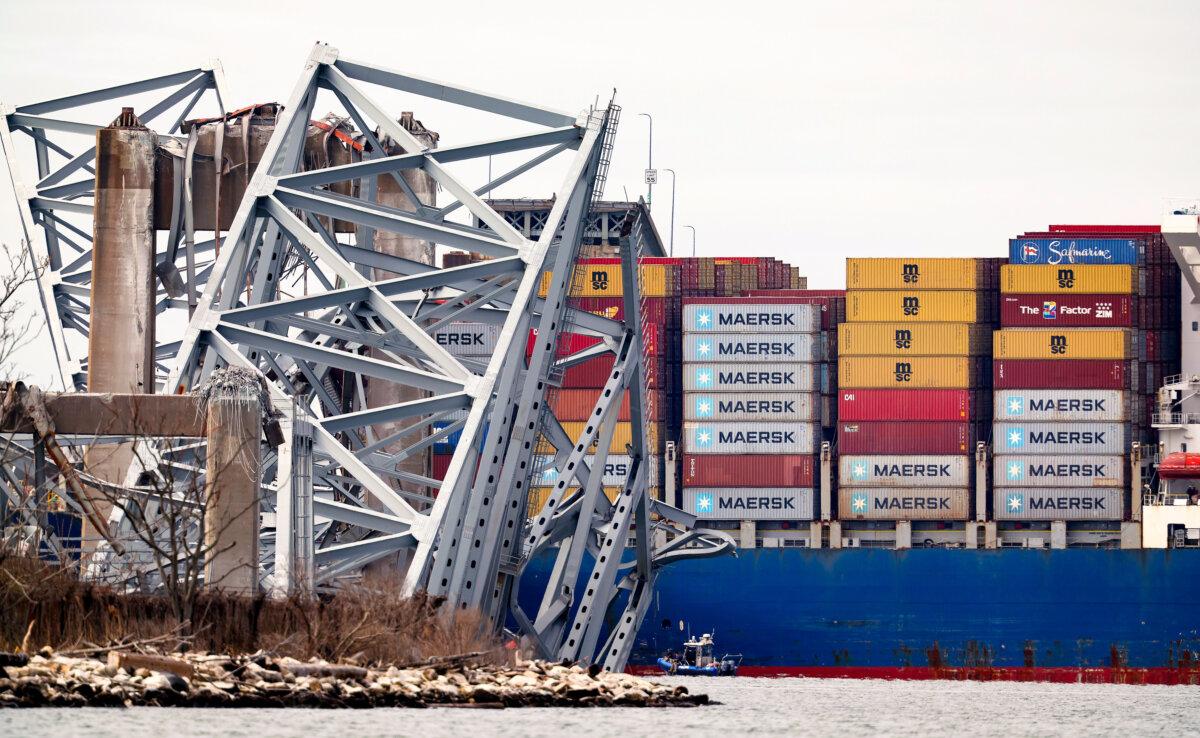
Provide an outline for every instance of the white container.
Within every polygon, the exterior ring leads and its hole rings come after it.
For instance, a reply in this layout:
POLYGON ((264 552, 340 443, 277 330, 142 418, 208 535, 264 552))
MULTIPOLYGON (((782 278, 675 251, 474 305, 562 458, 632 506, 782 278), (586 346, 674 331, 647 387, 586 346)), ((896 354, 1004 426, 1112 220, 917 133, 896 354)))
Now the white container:
POLYGON ((974 491, 968 487, 902 488, 843 487, 838 490, 838 520, 964 520, 969 517, 974 491))
POLYGON ((1120 487, 1124 485, 1126 472, 1126 457, 1119 455, 1087 456, 1075 455, 996 455, 993 461, 993 478, 995 486, 1026 487, 1120 487))
POLYGON ((993 445, 996 454, 1056 454, 1075 455, 1079 454, 1100 455, 1122 454, 1126 452, 1126 425, 1118 423, 1070 423, 1036 422, 1032 423, 998 422, 993 425, 993 445))
POLYGON ((996 421, 1030 422, 1043 421, 1088 422, 1122 422, 1127 420, 1128 410, 1127 393, 1117 390, 999 390, 994 393, 994 416, 996 421))
POLYGON ((814 334, 755 334, 719 333, 707 335, 687 335, 683 337, 683 360, 687 362, 746 363, 809 362, 820 360, 820 343, 814 334))
POLYGON ((1054 489, 995 487, 993 498, 993 518, 999 520, 1121 520, 1124 516, 1124 490, 1120 488, 1060 488, 1054 489))
POLYGON ((805 304, 733 304, 708 303, 684 305, 682 326, 684 333, 740 332, 749 333, 815 333, 821 330, 821 306, 805 304))
POLYGON ((969 485, 974 461, 973 456, 921 455, 851 455, 839 457, 839 482, 841 486, 884 487, 964 487, 969 485))
MULTIPOLYGON (((608 487, 625 486, 631 467, 631 457, 624 455, 608 454, 602 474, 602 486, 608 487)), ((530 480, 530 486, 554 486, 559 478, 559 470, 553 466, 553 457, 548 455, 536 455, 534 459, 535 476, 530 480)), ((649 486, 657 486, 659 478, 660 456, 654 455, 647 458, 648 473, 645 477, 649 486)), ((588 457, 587 462, 592 465, 595 457, 588 457)), ((580 486, 577 478, 572 487, 580 486)))
POLYGON ((484 323, 470 322, 457 322, 448 324, 433 333, 436 342, 454 356, 492 356, 498 342, 501 326, 484 323))
POLYGON ((812 488, 684 488, 683 493, 683 509, 701 519, 722 520, 811 520, 814 516, 814 496, 812 488))
POLYGON ((783 421, 815 421, 814 406, 814 395, 810 393, 769 393, 765 392, 747 393, 723 393, 689 392, 684 395, 684 419, 690 421, 750 421, 770 422, 783 421))
POLYGON ((808 454, 814 451, 816 425, 812 423, 797 422, 791 423, 763 423, 729 422, 723 423, 685 422, 683 430, 684 450, 689 453, 706 454, 808 454))
POLYGON ((683 366, 683 383, 685 391, 738 392, 786 392, 790 391, 811 392, 815 389, 814 376, 814 363, 792 363, 768 365, 747 365, 704 363, 695 363, 683 366))

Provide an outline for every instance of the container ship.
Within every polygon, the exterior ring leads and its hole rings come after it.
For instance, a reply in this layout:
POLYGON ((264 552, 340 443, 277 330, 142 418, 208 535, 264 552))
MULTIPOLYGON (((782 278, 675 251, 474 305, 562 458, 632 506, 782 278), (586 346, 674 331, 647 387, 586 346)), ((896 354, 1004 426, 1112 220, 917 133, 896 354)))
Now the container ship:
MULTIPOLYGON (((743 655, 742 674, 906 678, 957 678, 1200 684, 1200 554, 1200 496, 1200 463, 1187 468, 1190 414, 1183 412, 1200 379, 1181 374, 1181 332, 1198 330, 1181 312, 1182 273, 1159 226, 1053 226, 1009 239, 1007 257, 846 259, 846 290, 814 290, 792 266, 761 257, 644 259, 639 267, 643 306, 654 494, 696 516, 701 526, 726 531, 740 543, 737 555, 677 564, 662 572, 630 668, 648 668, 693 632, 715 633, 724 648, 743 655), (1184 459, 1170 476, 1158 468, 1176 456, 1184 459)), ((571 302, 589 311, 620 318, 620 267, 616 259, 581 259, 571 302)), ((599 359, 568 368, 552 401, 561 421, 584 420, 608 370, 599 359)), ((603 474, 613 496, 624 480, 619 438, 603 474)), ((537 473, 554 480, 548 457, 537 473)))

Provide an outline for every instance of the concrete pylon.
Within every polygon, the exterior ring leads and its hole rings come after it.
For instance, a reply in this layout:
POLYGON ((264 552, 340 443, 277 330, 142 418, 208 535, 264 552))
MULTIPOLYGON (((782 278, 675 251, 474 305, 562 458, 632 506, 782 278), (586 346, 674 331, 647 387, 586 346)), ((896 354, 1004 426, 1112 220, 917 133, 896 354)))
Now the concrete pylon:
POLYGON ((222 388, 209 397, 207 409, 207 444, 204 529, 205 561, 204 571, 206 586, 235 594, 253 596, 258 590, 261 471, 261 448, 262 410, 259 387, 247 383, 246 387, 222 388))
MULTIPOLYGON (((377 231, 374 240, 375 249, 382 253, 432 265, 436 257, 434 245, 430 242, 386 231, 377 231)), ((372 377, 365 388, 366 404, 370 409, 428 397, 428 392, 412 387, 372 377)), ((411 211, 417 208, 402 187, 390 175, 377 178, 376 202, 387 207, 411 211)), ((423 205, 433 206, 436 202, 436 181, 422 170, 406 169, 400 175, 423 205)), ((435 149, 439 135, 427 129, 407 111, 400 117, 399 124, 425 146, 435 149)), ((425 476, 431 475, 431 459, 428 452, 419 452, 398 464, 399 470, 425 476)), ((407 564, 394 557, 387 557, 368 568, 372 575, 402 578, 407 564)), ((423 438, 428 432, 424 429, 403 436, 383 448, 384 453, 395 453, 423 438)), ((415 418, 373 425, 376 438, 386 437, 413 423, 415 418)), ((388 155, 408 153, 394 141, 381 136, 388 155)), ((401 481, 394 484, 397 489, 424 494, 428 491, 419 485, 401 481)), ((396 275, 376 269, 374 279, 388 279, 396 275)), ((373 352, 374 358, 387 358, 380 352, 373 352)), ((372 502, 372 507, 383 508, 372 502)))
MULTIPOLYGON (((155 299, 154 276, 155 232, 153 226, 154 167, 157 144, 157 134, 141 125, 131 108, 125 108, 111 126, 97 130, 91 297, 88 363, 88 391, 95 393, 154 393, 155 299)), ((91 446, 84 458, 87 472, 105 481, 122 484, 133 457, 133 444, 91 446)), ((85 516, 83 527, 84 551, 92 550, 101 536, 85 516)), ((107 519, 112 504, 91 490, 89 499, 100 518, 107 519)))

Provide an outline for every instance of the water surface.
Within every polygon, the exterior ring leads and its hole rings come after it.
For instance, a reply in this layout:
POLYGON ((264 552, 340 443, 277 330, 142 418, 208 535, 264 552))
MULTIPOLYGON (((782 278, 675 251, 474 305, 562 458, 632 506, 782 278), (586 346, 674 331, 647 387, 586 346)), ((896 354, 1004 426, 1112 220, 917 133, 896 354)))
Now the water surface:
POLYGON ((1099 736, 1196 735, 1200 730, 1200 687, 811 679, 760 679, 676 678, 663 681, 686 684, 692 691, 706 692, 722 705, 696 708, 530 709, 486 710, 440 709, 412 710, 189 709, 161 708, 0 711, 0 736, 87 736, 91 738, 163 738, 181 736, 243 737, 341 735, 356 738, 372 736, 507 736, 629 737, 769 735, 892 736, 966 735, 1099 736))

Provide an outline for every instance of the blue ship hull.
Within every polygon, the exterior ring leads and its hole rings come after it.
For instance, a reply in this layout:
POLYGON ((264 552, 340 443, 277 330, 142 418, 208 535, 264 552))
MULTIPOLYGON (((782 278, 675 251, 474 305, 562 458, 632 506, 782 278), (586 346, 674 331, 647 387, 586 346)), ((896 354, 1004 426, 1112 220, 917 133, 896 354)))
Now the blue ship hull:
POLYGON ((680 620, 693 632, 712 632, 723 651, 743 654, 741 673, 954 678, 991 678, 1179 682, 1200 682, 1200 553, 1194 551, 1078 549, 1048 551, 916 549, 905 551, 878 549, 818 550, 792 548, 741 550, 740 555, 674 564, 660 575, 654 600, 639 634, 631 665, 656 670, 656 658, 681 643, 680 620))

